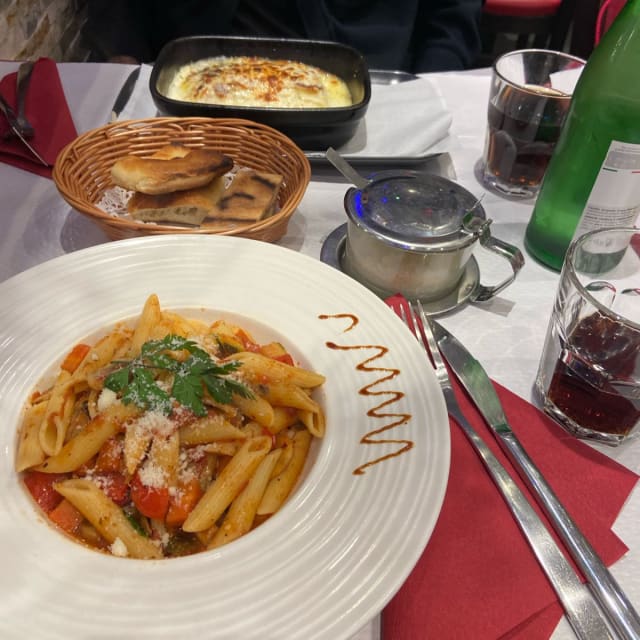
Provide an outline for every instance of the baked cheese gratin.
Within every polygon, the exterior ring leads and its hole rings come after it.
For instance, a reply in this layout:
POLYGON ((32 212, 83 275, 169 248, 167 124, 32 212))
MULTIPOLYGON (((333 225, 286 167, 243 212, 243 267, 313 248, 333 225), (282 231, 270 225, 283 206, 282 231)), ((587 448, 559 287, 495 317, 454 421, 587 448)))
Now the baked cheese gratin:
POLYGON ((244 56, 218 56, 187 64, 180 68, 169 86, 167 97, 176 100, 245 107, 290 108, 326 108, 352 106, 352 99, 346 83, 335 75, 314 66, 296 61, 244 56))

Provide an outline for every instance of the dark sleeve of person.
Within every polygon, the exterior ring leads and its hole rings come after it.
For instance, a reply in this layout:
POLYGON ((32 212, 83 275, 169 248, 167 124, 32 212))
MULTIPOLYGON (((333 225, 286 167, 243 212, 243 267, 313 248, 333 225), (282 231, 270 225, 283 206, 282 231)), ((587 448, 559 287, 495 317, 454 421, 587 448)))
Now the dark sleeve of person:
POLYGON ((341 42, 356 49, 364 55, 370 68, 405 70, 409 70, 410 64, 409 47, 415 22, 418 0, 312 0, 298 0, 297 5, 305 28, 306 36, 312 39, 341 42))
POLYGON ((144 22, 140 23, 137 17, 136 7, 138 3, 125 0, 88 0, 87 7, 87 20, 84 26, 83 33, 86 44, 92 53, 90 59, 97 61, 104 61, 119 55, 131 56, 141 61, 150 59, 150 51, 148 39, 144 22))
POLYGON ((412 39, 412 71, 417 72, 460 70, 471 67, 475 62, 480 52, 481 47, 479 26, 483 0, 421 0, 416 17, 415 27, 412 39))
POLYGON ((176 38, 195 35, 225 34, 229 32, 232 19, 237 7, 238 0, 228 0, 216 2, 209 0, 88 0, 88 17, 85 29, 87 44, 95 52, 94 59, 107 60, 114 56, 126 55, 131 56, 143 62, 152 62, 166 43, 176 38))
POLYGON ((483 0, 315 0, 311 2, 298 0, 298 6, 308 37, 337 41, 354 47, 364 54, 371 68, 400 69, 414 72, 444 70, 455 70, 469 67, 474 61, 480 50, 479 19, 483 0))

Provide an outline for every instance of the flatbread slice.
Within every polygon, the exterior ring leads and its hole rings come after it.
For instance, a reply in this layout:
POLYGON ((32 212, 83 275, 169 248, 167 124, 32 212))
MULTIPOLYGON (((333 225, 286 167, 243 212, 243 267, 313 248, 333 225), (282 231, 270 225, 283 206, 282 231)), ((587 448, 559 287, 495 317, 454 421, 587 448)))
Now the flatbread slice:
POLYGON ((182 145, 167 145, 148 157, 142 157, 135 155, 128 155, 116 161, 111 170, 111 176, 115 184, 126 189, 152 195, 165 194, 177 191, 201 187, 209 183, 215 178, 229 172, 233 167, 233 159, 218 151, 201 148, 189 148, 182 145))
POLYGON ((224 190, 224 177, 221 176, 212 180, 208 185, 195 189, 174 192, 165 194, 153 195, 135 192, 128 202, 127 208, 129 213, 134 219, 147 222, 170 222, 188 225, 200 225, 214 207, 224 190))
POLYGON ((256 222, 265 218, 274 213, 277 203, 277 196, 283 181, 283 176, 277 174, 247 170, 241 170, 235 176, 229 187, 225 191, 208 217, 215 219, 235 220, 246 222, 256 222))

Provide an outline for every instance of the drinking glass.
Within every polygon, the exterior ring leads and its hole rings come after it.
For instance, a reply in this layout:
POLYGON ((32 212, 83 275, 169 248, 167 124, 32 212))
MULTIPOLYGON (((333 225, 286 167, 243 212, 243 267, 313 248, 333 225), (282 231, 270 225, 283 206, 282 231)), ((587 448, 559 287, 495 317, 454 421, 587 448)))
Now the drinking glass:
POLYGON ((566 256, 540 362, 536 383, 545 411, 575 436, 617 445, 640 432, 640 227, 599 229, 580 236, 571 244, 566 256))
POLYGON ((531 198, 536 195, 567 115, 574 87, 585 63, 582 59, 557 51, 534 49, 507 52, 494 62, 488 109, 488 121, 483 158, 478 165, 478 177, 486 187, 503 195, 515 198, 531 198))

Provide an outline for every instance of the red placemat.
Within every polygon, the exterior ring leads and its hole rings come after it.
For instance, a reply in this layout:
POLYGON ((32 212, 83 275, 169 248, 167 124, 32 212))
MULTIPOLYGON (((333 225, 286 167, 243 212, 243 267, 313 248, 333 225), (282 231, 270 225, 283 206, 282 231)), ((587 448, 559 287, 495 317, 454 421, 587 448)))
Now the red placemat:
MULTIPOLYGON (((63 147, 77 137, 77 131, 73 122, 55 62, 48 58, 41 58, 35 62, 25 101, 25 115, 35 129, 34 137, 27 141, 49 165, 53 165, 63 147)), ((46 177, 51 177, 52 167, 43 166, 17 137, 4 138, 9 129, 5 116, 0 113, 0 161, 46 177)), ((4 77, 0 82, 0 92, 12 108, 16 111, 16 71, 4 77)))
MULTIPOLYGON (((493 640, 497 638, 548 639, 562 616, 561 605, 506 505, 479 458, 459 427, 451 420, 451 466, 448 486, 440 517, 425 551, 405 583, 383 612, 382 623, 384 640, 413 640, 417 638, 493 640)), ((494 383, 508 419, 519 439, 604 562, 610 566, 628 549, 610 529, 638 478, 634 473, 565 432, 551 419, 532 405, 503 387, 494 383)), ((463 413, 515 479, 526 495, 530 495, 471 402, 452 375, 452 382, 463 413)))

